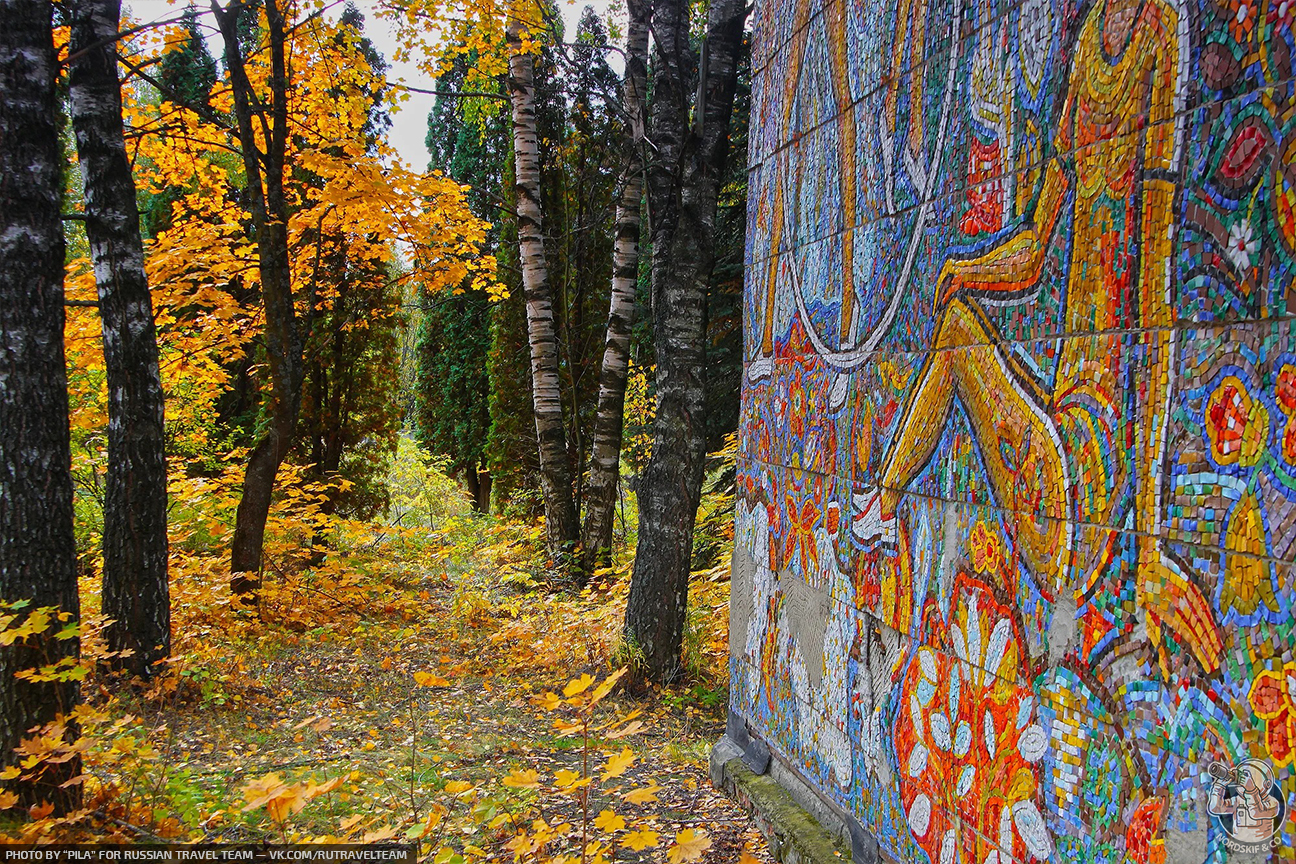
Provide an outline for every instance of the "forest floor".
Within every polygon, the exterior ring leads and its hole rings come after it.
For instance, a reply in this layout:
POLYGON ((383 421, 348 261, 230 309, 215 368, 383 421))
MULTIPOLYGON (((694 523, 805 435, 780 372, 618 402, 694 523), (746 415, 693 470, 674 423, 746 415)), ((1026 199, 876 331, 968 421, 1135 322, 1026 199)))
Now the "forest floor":
POLYGON ((593 690, 562 700, 571 679, 603 680, 617 667, 629 562, 598 574, 591 590, 556 589, 538 566, 538 528, 461 515, 436 530, 372 529, 349 537, 346 550, 315 566, 282 566, 267 579, 258 612, 234 611, 228 603, 221 560, 193 558, 187 571, 175 575, 176 662, 146 691, 91 678, 84 690, 92 709, 85 722, 87 815, 72 825, 49 818, 10 829, 25 840, 94 838, 125 841, 416 841, 423 859, 440 864, 490 860, 581 861, 581 837, 599 841, 589 861, 770 861, 764 842, 748 817, 708 782, 708 749, 723 732, 726 696, 728 563, 695 574, 685 652, 688 675, 673 689, 617 687, 586 714, 595 730, 587 737, 559 726, 593 690))

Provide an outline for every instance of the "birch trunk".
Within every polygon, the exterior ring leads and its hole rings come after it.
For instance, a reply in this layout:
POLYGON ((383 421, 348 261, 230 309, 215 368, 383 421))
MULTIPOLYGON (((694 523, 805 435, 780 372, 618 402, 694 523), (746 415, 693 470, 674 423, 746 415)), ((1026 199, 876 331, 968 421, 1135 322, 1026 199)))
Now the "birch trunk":
POLYGON ((113 663, 143 679, 158 672, 157 662, 168 656, 171 636, 167 566, 167 485, 163 427, 163 397, 151 300, 145 273, 135 188, 124 140, 116 44, 120 15, 120 0, 75 0, 70 7, 72 21, 69 99, 85 193, 86 228, 98 291, 108 392, 108 452, 103 531, 103 613, 113 620, 106 633, 109 650, 129 652, 113 663))
POLYGON ((533 53, 521 49, 525 26, 521 20, 512 17, 507 32, 510 47, 509 76, 514 144, 517 226, 531 360, 532 393, 545 515, 548 552, 559 564, 567 562, 576 550, 579 528, 572 492, 572 474, 566 447, 559 370, 559 353, 553 306, 553 291, 548 279, 543 240, 540 195, 540 166, 536 120, 533 53))
POLYGON ((629 0, 625 72, 623 82, 623 105, 626 115, 626 166, 615 218, 614 265, 605 346, 600 375, 598 404, 595 415, 582 545, 582 575, 586 578, 598 567, 609 563, 619 478, 619 461, 624 425, 624 405, 632 322, 639 265, 639 241, 643 187, 643 165, 641 153, 644 124, 649 4, 643 0, 629 0))
MULTIPOLYGON (((64 348, 63 239, 60 211, 62 155, 58 138, 59 113, 55 92, 57 67, 51 19, 53 4, 21 0, 0 0, 0 203, 0 600, 29 600, 32 607, 54 606, 79 618, 75 553, 67 389, 64 348)), ((15 678, 15 673, 77 655, 78 640, 57 640, 48 632, 0 649, 0 765, 10 767, 19 760, 13 750, 33 727, 49 723, 80 701, 76 682, 33 682, 15 678)), ((34 782, 10 781, 23 808, 49 800, 58 815, 80 807, 81 785, 59 785, 82 773, 78 756, 62 764, 50 764, 34 782)))
POLYGON ((302 396, 303 368, 303 342, 294 307, 288 252, 288 210, 284 192, 285 157, 288 131, 286 94, 288 86, 285 53, 285 22, 277 0, 265 0, 271 63, 269 107, 254 98, 238 39, 238 17, 248 8, 233 0, 224 9, 214 0, 212 5, 223 36, 256 239, 262 299, 265 312, 265 346, 271 385, 267 408, 269 420, 248 461, 231 550, 231 592, 254 603, 259 589, 265 525, 278 468, 293 445, 302 396), (267 131, 265 153, 258 150, 253 120, 267 131))
POLYGON ((649 135, 656 149, 648 174, 653 250, 651 270, 657 398, 652 454, 639 487, 640 534, 626 611, 626 639, 642 653, 641 673, 654 680, 669 681, 678 675, 688 592, 694 523, 701 492, 706 452, 705 421, 705 343, 707 286, 713 263, 717 196, 727 156, 729 128, 746 9, 742 0, 711 0, 701 64, 689 43, 688 4, 685 0, 657 0, 651 21, 656 47, 649 135), (701 65, 701 81, 694 106, 690 85, 693 69, 701 65))

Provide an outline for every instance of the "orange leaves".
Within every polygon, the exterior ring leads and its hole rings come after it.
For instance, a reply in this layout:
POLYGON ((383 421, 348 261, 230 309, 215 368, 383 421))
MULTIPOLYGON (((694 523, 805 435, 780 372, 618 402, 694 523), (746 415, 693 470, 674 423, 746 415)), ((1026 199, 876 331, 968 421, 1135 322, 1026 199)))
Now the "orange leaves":
POLYGON ((241 811, 246 813, 263 807, 272 821, 281 826, 290 817, 301 811, 313 799, 337 789, 343 783, 340 776, 319 785, 312 781, 302 784, 287 784, 275 773, 271 773, 257 780, 251 781, 244 787, 243 794, 245 805, 241 811))

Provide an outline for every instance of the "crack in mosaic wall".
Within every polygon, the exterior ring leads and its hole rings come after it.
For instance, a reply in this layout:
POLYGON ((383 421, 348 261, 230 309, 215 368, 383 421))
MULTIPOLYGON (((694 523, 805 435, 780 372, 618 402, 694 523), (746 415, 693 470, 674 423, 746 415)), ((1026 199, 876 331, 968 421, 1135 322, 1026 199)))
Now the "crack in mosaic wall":
POLYGON ((876 835, 883 855, 907 863, 1291 861, 1296 854, 1296 657, 1292 657, 1296 580, 1296 248, 1296 0, 761 0, 755 14, 745 369, 731 636, 732 706, 784 761, 876 835))

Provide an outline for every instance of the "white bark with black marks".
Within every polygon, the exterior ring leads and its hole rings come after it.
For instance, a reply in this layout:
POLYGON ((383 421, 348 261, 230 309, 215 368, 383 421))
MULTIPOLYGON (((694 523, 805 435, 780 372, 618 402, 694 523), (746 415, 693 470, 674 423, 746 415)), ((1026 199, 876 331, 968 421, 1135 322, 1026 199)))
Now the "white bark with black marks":
MULTIPOLYGON (((30 602, 29 609, 52 605, 79 618, 74 534, 69 422, 64 343, 64 242, 60 213, 62 151, 58 141, 59 113, 55 92, 57 71, 50 3, 27 0, 0 0, 0 197, 0 600, 30 602)), ((31 729, 71 710, 80 698, 76 682, 32 682, 15 678, 15 673, 78 654, 78 639, 54 640, 52 630, 0 649, 0 764, 8 767, 18 760, 13 750, 31 729)), ((42 801, 52 802, 60 814, 80 807, 80 784, 60 789, 62 783, 81 773, 80 758, 49 766, 38 783, 10 783, 24 808, 42 801)))
POLYGON ((104 502, 102 610, 113 622, 105 631, 109 650, 128 653, 113 662, 134 675, 147 678, 159 671, 157 663, 169 654, 171 632, 167 570, 167 486, 163 419, 164 405, 151 300, 145 272, 135 186, 124 140, 116 41, 120 17, 120 0, 71 0, 71 61, 68 96, 84 187, 85 223, 98 291, 108 395, 108 458, 104 502))
POLYGON ((616 211, 613 272, 604 356, 602 361, 585 506, 586 510, 582 541, 582 573, 587 579, 594 569, 609 562, 619 478, 619 462, 624 426, 624 405, 639 262, 639 242, 643 188, 642 137, 644 126, 649 3, 644 0, 629 0, 625 70, 623 82, 623 107, 626 114, 626 165, 616 211))
POLYGON ((696 98, 691 83, 698 60, 690 44, 688 3, 683 0, 656 0, 652 18, 655 53, 649 136, 655 148, 647 173, 653 249, 651 272, 657 399, 651 458, 639 485, 639 540, 626 610, 626 637, 642 658, 642 675, 665 682, 679 675, 696 513, 700 499, 706 453, 705 387, 707 287, 713 264, 717 197, 725 167, 737 68, 747 10, 742 0, 712 0, 708 7, 705 59, 696 98))
POLYGON ((532 392, 549 556, 563 566, 577 549, 579 525, 573 499, 572 474, 566 447, 559 370, 559 350, 553 305, 553 296, 545 260, 540 193, 540 163, 536 117, 533 54, 521 49, 525 26, 518 18, 511 19, 506 33, 510 47, 509 76, 515 164, 516 219, 531 359, 532 392))

